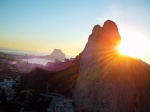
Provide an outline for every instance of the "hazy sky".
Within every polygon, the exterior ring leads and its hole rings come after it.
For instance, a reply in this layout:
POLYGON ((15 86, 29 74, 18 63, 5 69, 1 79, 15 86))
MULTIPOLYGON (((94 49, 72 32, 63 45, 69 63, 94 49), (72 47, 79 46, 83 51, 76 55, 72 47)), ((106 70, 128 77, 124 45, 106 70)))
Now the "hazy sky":
POLYGON ((136 29, 136 31, 140 31, 145 37, 150 39, 150 1, 148 0, 0 0, 0 48, 6 48, 26 50, 47 52, 51 53, 54 48, 62 49, 62 51, 69 55, 75 55, 81 52, 83 49, 93 28, 94 25, 98 24, 103 25, 104 20, 110 19, 116 22, 119 28, 120 33, 123 39, 124 33, 123 35, 124 30, 129 30, 136 29))

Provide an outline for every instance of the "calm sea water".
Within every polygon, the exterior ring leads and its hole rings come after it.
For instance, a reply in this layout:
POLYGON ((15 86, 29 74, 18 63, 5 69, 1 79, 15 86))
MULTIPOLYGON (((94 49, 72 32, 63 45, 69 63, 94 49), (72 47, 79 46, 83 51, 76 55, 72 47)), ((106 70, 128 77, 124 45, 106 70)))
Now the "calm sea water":
MULTIPOLYGON (((19 54, 26 55, 24 54, 39 56, 45 55, 49 55, 50 53, 49 54, 47 53, 36 52, 26 51, 17 50, 9 49, 0 48, 0 52, 4 52, 14 54, 19 54)), ((22 60, 27 62, 30 63, 40 64, 44 66, 48 63, 46 62, 53 62, 55 61, 45 59, 37 58, 31 58, 29 59, 22 59, 22 60)), ((66 55, 66 58, 73 58, 76 56, 66 55)))
POLYGON ((40 64, 44 66, 49 62, 54 62, 54 61, 46 59, 35 58, 31 58, 29 59, 22 59, 22 60, 27 62, 30 63, 36 64, 40 64))
MULTIPOLYGON (((0 48, 0 52, 3 52, 15 54, 19 54, 26 55, 24 54, 33 55, 40 56, 52 54, 50 53, 37 52, 27 51, 18 50, 10 49, 0 48)), ((77 56, 75 55, 66 55, 66 58, 74 58, 77 56)))

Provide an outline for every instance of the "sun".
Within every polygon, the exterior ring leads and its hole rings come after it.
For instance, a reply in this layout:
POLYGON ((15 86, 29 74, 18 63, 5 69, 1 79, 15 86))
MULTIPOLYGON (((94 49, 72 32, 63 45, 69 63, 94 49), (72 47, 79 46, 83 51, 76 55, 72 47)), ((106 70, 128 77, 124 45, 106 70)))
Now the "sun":
POLYGON ((149 53, 149 46, 150 48, 148 40, 143 34, 138 31, 130 31, 132 30, 124 32, 122 36, 122 40, 118 47, 118 50, 120 54, 130 56, 135 58, 144 59, 142 60, 146 59, 149 53))

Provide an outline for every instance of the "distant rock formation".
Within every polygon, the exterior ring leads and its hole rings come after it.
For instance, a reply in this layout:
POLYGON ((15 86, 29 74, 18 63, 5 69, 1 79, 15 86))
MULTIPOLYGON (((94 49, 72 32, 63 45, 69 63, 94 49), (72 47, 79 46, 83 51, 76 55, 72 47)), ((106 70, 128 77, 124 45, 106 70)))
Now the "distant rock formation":
POLYGON ((49 54, 49 58, 54 59, 61 60, 59 61, 64 61, 66 59, 65 55, 62 51, 58 49, 54 49, 52 53, 51 54, 50 56, 49 54))
POLYGON ((75 103, 79 112, 150 112, 150 66, 142 61, 137 59, 132 58, 119 55, 116 48, 118 44, 121 40, 118 30, 117 26, 112 20, 107 20, 102 27, 99 25, 94 26, 92 33, 89 37, 88 41, 82 53, 80 64, 80 69, 75 90, 73 97, 74 97, 75 103))
POLYGON ((66 59, 65 55, 62 51, 58 49, 54 49, 52 53, 49 55, 44 56, 40 56, 40 58, 48 59, 51 60, 55 60, 64 61, 66 59))

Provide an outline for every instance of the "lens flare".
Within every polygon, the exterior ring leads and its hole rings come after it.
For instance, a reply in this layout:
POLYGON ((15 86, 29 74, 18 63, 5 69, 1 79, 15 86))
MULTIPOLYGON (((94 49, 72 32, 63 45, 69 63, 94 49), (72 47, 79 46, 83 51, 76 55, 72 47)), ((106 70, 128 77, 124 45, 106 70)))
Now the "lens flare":
POLYGON ((149 51, 149 43, 147 38, 141 33, 133 31, 129 31, 131 32, 127 32, 122 35, 122 40, 118 47, 119 52, 120 54, 130 56, 136 58, 142 59, 146 59, 148 55, 149 51))

